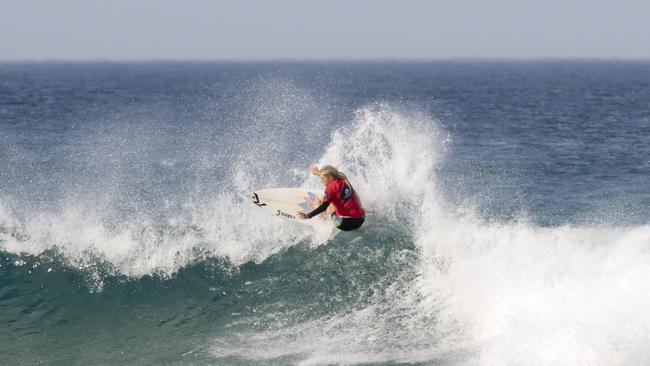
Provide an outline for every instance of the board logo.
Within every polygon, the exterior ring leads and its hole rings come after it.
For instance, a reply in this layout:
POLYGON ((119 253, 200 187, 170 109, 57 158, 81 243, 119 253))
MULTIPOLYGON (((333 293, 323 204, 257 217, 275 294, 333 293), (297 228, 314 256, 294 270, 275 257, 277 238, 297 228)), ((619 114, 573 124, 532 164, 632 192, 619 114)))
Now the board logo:
POLYGON ((266 203, 262 203, 259 201, 259 197, 258 197, 257 193, 253 192, 251 195, 251 198, 254 204, 255 204, 259 207, 267 206, 266 203))
POLYGON ((281 209, 277 209, 276 212, 276 216, 280 216, 292 219, 295 219, 295 216, 289 214, 280 210, 281 209))

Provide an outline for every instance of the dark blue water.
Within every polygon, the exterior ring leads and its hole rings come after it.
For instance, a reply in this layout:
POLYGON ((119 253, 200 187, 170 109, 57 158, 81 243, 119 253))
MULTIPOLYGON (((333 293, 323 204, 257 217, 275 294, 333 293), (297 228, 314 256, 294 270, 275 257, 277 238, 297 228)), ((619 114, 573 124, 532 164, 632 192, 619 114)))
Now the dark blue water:
POLYGON ((0 363, 69 365, 104 364, 481 364, 638 364, 647 362, 650 292, 650 62, 559 61, 500 62, 449 62, 269 63, 0 63, 0 363), (244 193, 259 188, 286 186, 319 187, 305 170, 312 163, 336 165, 349 176, 370 212, 368 223, 360 232, 340 234, 327 243, 308 227, 269 217, 245 200, 244 193))

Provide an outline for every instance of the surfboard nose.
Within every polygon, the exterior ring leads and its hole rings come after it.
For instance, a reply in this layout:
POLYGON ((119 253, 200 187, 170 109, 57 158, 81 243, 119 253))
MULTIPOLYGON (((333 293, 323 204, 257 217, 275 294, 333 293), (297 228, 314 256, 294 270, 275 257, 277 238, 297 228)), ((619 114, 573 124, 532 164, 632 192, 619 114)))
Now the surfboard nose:
POLYGON ((260 207, 266 206, 266 203, 261 203, 258 194, 255 192, 251 192, 253 193, 250 193, 249 197, 253 203, 260 207))

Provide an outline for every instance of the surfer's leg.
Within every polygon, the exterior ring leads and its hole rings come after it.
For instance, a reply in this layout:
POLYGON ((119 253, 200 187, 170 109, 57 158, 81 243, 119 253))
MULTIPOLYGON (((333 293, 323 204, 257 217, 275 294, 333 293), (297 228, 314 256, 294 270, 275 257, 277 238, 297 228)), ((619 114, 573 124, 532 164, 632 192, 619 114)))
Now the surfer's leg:
POLYGON ((343 219, 339 216, 334 213, 331 213, 330 215, 332 222, 335 227, 339 228, 341 224, 343 219))
POLYGON ((360 218, 342 218, 339 225, 337 225, 337 228, 342 231, 348 231, 355 230, 362 226, 365 220, 366 219, 362 217, 360 218))

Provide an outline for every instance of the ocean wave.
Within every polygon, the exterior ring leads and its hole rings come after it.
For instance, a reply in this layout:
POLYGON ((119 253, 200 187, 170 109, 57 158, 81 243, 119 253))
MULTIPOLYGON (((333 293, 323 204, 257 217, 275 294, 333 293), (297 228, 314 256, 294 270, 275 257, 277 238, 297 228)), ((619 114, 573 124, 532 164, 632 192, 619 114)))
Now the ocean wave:
MULTIPOLYGON (((0 249, 9 254, 3 271, 21 271, 55 252, 64 267, 71 266, 85 278, 100 278, 93 290, 100 294, 120 292, 133 283, 143 283, 157 277, 161 282, 150 294, 165 286, 192 287, 196 282, 213 305, 215 316, 208 311, 196 315, 192 327, 210 318, 219 330, 206 332, 210 341, 202 353, 218 360, 244 359, 261 363, 332 364, 376 363, 525 364, 646 364, 650 295, 650 226, 578 225, 539 226, 526 220, 525 214, 505 222, 478 217, 472 207, 452 206, 438 186, 440 165, 453 138, 434 118, 416 110, 378 103, 359 109, 349 126, 336 129, 318 163, 340 166, 358 191, 369 212, 367 225, 357 232, 340 234, 327 243, 307 226, 280 221, 255 208, 234 187, 253 189, 263 180, 251 169, 249 155, 234 163, 226 190, 184 204, 187 210, 160 223, 146 215, 118 225, 106 223, 101 211, 80 209, 72 203, 57 211, 19 215, 6 204, 0 205, 0 249), (197 280, 206 268, 219 268, 210 286, 197 280), (196 273, 195 282, 185 282, 189 273, 196 273)), ((299 167, 292 166, 276 174, 291 172, 302 187, 316 189, 320 186, 299 167)))

